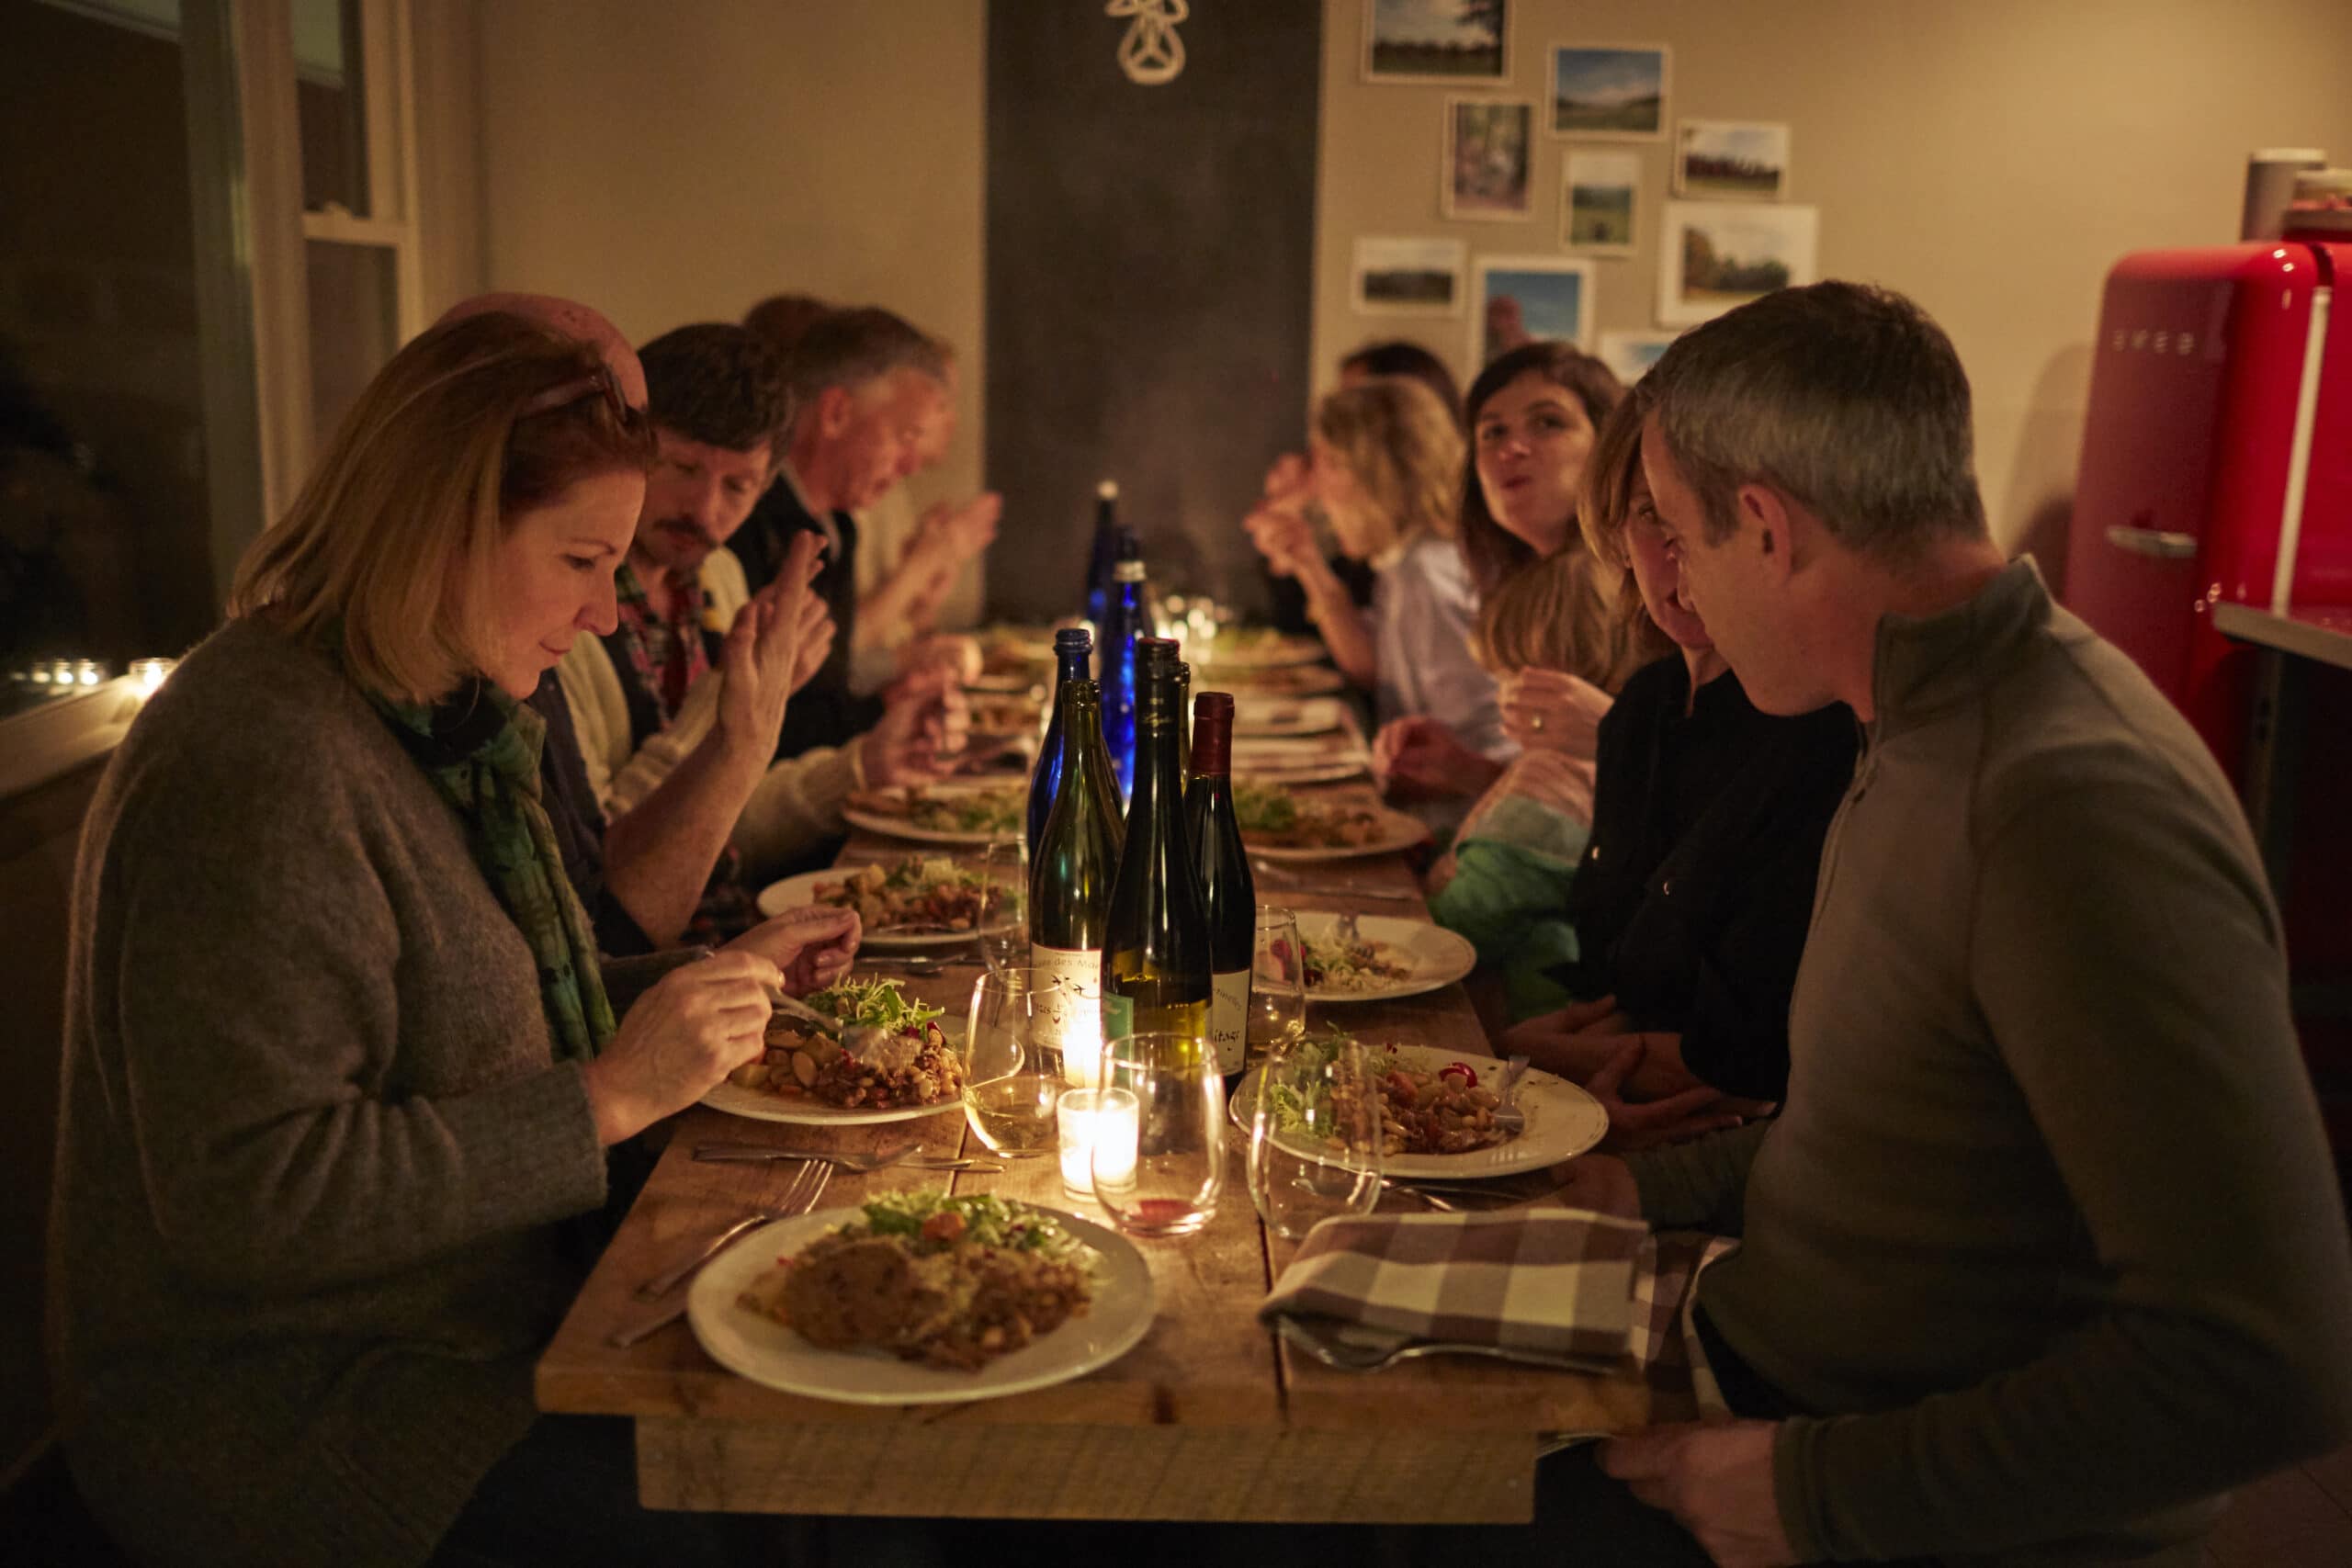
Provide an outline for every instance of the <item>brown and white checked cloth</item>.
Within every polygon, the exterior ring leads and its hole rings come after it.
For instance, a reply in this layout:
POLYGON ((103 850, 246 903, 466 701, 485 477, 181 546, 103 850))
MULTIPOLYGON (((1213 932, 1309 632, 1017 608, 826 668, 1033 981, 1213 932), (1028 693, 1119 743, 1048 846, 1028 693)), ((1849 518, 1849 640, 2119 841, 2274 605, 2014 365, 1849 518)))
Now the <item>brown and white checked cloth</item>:
POLYGON ((1425 1340, 1489 1346, 1573 1359, 1604 1371, 1631 1360, 1652 1389, 1652 1421, 1697 1419, 1726 1414, 1691 1321, 1698 1273, 1737 1244, 1724 1238, 1681 1232, 1655 1236, 1642 1223, 1566 1209, 1518 1210, 1474 1213, 1360 1216, 1326 1220, 1314 1228, 1258 1312, 1270 1326, 1283 1314, 1326 1317, 1425 1340))

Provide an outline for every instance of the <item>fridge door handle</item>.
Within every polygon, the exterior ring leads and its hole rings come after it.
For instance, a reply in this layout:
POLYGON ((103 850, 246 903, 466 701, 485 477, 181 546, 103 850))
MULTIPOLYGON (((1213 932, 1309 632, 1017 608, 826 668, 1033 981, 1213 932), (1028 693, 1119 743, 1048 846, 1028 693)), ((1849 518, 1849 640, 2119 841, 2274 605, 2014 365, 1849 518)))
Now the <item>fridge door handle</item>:
POLYGON ((2127 552, 2162 560, 2186 560, 2194 558, 2198 549, 2198 538, 2190 534, 2114 525, 2104 531, 2110 545, 2127 552))

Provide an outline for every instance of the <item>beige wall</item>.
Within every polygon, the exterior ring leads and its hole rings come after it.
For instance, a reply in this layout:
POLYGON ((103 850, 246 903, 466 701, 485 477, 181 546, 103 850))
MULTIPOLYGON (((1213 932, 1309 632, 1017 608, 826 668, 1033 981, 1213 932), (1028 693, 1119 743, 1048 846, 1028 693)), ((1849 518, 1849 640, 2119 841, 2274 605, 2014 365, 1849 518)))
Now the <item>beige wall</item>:
MULTIPOLYGON (((1822 273, 1876 281, 1912 294, 1950 330, 1975 384, 1979 474, 1996 531, 2008 543, 2070 494, 2101 282, 2109 264, 2132 249, 2233 242, 2247 150, 2259 145, 2316 145, 2352 164, 2352 19, 2343 0, 1513 0, 1511 95, 1546 101, 1551 43, 1665 41, 1674 50, 1668 116, 1783 121, 1792 128, 1788 199, 1819 208, 1822 273)), ((1476 254, 1556 252, 1562 142, 1538 132, 1531 220, 1446 223, 1437 214, 1442 86, 1368 85, 1360 79, 1364 0, 1328 0, 1316 294, 1317 379, 1355 343, 1400 326, 1467 370, 1466 321, 1358 315, 1350 307, 1351 242, 1358 235, 1460 236, 1476 254)), ((1636 255, 1594 261, 1600 328, 1654 328, 1659 209, 1671 175, 1664 143, 1646 143, 1636 255)))
POLYGON ((970 494, 980 484, 981 291, 985 6, 977 0, 891 0, 886 5, 811 0, 500 0, 479 7, 483 242, 490 288, 546 290, 596 304, 638 343, 690 320, 736 320, 755 299, 784 289, 890 307, 957 345, 962 369, 962 434, 942 467, 913 480, 916 501, 970 494))

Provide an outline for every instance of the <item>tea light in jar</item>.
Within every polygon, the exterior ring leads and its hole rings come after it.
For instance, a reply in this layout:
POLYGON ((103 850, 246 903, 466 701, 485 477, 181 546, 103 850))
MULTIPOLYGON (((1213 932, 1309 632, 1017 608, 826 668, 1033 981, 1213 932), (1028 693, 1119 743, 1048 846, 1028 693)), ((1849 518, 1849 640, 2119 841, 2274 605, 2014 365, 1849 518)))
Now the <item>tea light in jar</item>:
POLYGON ((1064 1090, 1057 1103, 1061 1171, 1067 1196, 1093 1201, 1096 1175, 1113 1186, 1133 1181, 1136 1168, 1139 1123, 1139 1104, 1134 1093, 1124 1089, 1076 1089, 1064 1090))

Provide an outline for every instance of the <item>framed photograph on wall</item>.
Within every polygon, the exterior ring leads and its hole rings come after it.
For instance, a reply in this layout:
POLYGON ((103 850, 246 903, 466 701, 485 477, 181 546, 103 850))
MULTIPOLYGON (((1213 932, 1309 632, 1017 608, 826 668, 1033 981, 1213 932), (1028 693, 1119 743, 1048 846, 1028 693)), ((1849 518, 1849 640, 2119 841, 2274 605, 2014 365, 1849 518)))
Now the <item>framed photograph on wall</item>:
POLYGON ((1786 195, 1791 130, 1786 124, 1685 119, 1678 123, 1672 189, 1677 197, 1696 199, 1779 200, 1786 195))
POLYGON ((1472 311, 1469 323, 1471 363, 1475 370, 1521 343, 1539 339, 1558 339, 1590 352, 1596 320, 1592 263, 1555 256, 1481 256, 1476 261, 1472 311))
POLYGON ((1359 237, 1353 242, 1352 303, 1355 310, 1363 314, 1459 316, 1462 310, 1467 248, 1462 240, 1359 237))
POLYGON ((1561 208, 1561 243, 1564 248, 1585 254, 1624 255, 1634 250, 1642 157, 1633 151, 1571 149, 1564 159, 1561 208))
POLYGON ((1456 97, 1446 99, 1441 211, 1446 219, 1518 220, 1531 216, 1532 103, 1527 100, 1456 97))
POLYGON ((1503 84, 1510 78, 1509 20, 1511 0, 1364 0, 1363 80, 1376 84, 1503 84))
POLYGON ((1600 333, 1597 355, 1622 382, 1630 387, 1639 380, 1679 335, 1678 332, 1606 331, 1600 333))
POLYGON ((1661 325, 1685 325, 1705 321, 1774 289, 1816 282, 1817 209, 1806 206, 1668 201, 1664 208, 1657 319, 1661 325))
POLYGON ((1552 48, 1550 128, 1553 135, 1594 140, 1660 141, 1666 132, 1671 51, 1665 44, 1590 45, 1560 43, 1552 48))

